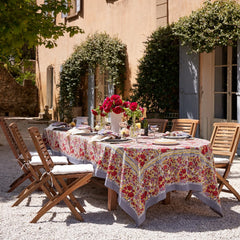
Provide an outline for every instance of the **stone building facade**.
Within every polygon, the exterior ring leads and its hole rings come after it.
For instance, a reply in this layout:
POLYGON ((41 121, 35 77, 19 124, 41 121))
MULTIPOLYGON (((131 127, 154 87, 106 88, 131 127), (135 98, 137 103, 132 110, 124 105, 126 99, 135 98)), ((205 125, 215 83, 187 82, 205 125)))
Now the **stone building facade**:
POLYGON ((0 81, 1 85, 0 90, 0 116, 8 116, 27 117, 31 117, 38 116, 39 110, 38 91, 37 87, 33 85, 31 80, 24 80, 23 86, 17 83, 15 80, 4 67, 0 65, 0 81))

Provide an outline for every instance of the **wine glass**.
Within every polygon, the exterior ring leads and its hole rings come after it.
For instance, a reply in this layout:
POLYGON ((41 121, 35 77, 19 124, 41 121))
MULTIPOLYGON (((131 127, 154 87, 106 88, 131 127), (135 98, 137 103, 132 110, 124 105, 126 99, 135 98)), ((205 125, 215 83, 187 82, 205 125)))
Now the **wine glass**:
POLYGON ((154 138, 155 138, 155 134, 159 129, 158 125, 150 125, 150 129, 153 133, 154 138))

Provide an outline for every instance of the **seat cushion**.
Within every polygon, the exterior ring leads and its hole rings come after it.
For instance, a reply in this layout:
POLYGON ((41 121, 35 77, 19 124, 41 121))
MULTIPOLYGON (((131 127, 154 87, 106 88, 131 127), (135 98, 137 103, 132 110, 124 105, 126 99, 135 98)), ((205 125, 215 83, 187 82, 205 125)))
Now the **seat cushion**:
POLYGON ((75 165, 58 165, 54 166, 51 172, 55 175, 60 174, 74 174, 79 173, 92 172, 94 171, 93 166, 92 164, 79 164, 75 165))
MULTIPOLYGON (((30 152, 31 156, 38 156, 38 152, 36 151, 34 152, 30 152)), ((51 150, 47 150, 50 156, 51 155, 52 157, 52 151, 51 150)))
POLYGON ((225 164, 229 162, 229 158, 225 157, 215 157, 214 155, 214 162, 217 164, 224 163, 225 164))
MULTIPOLYGON (((63 156, 51 156, 51 158, 54 164, 61 165, 67 165, 68 163, 67 157, 63 156)), ((40 157, 38 156, 32 156, 30 163, 32 166, 43 165, 40 157)))

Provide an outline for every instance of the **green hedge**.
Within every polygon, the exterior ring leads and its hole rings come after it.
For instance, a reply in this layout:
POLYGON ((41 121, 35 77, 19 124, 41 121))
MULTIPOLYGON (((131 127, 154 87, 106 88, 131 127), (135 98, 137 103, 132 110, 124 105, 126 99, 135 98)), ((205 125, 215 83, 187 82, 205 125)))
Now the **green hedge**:
POLYGON ((146 47, 143 58, 139 61, 139 70, 137 76, 137 83, 133 86, 132 93, 133 93, 132 100, 139 102, 141 106, 147 107, 148 112, 178 112, 179 86, 179 42, 177 37, 173 33, 172 26, 162 27, 158 28, 148 39, 145 43, 146 47))

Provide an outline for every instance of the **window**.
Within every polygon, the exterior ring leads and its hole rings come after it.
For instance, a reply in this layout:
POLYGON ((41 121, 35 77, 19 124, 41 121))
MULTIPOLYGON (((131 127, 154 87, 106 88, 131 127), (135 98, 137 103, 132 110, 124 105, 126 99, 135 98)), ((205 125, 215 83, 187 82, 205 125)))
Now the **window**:
POLYGON ((65 14, 62 13, 62 18, 66 18, 65 17, 69 18, 77 16, 78 14, 81 10, 81 0, 66 0, 66 5, 69 4, 67 5, 71 5, 70 12, 65 14))
POLYGON ((226 46, 228 47, 217 47, 215 51, 215 82, 214 87, 215 85, 214 94, 214 117, 218 119, 223 119, 228 121, 232 121, 237 120, 237 99, 236 95, 237 89, 237 51, 236 47, 226 46))
MULTIPOLYGON (((54 11, 50 12, 46 12, 45 14, 52 17, 53 18, 55 19, 53 20, 55 23, 56 19, 55 16, 54 11)), ((44 0, 44 4, 47 5, 48 5, 48 0, 44 0)))

